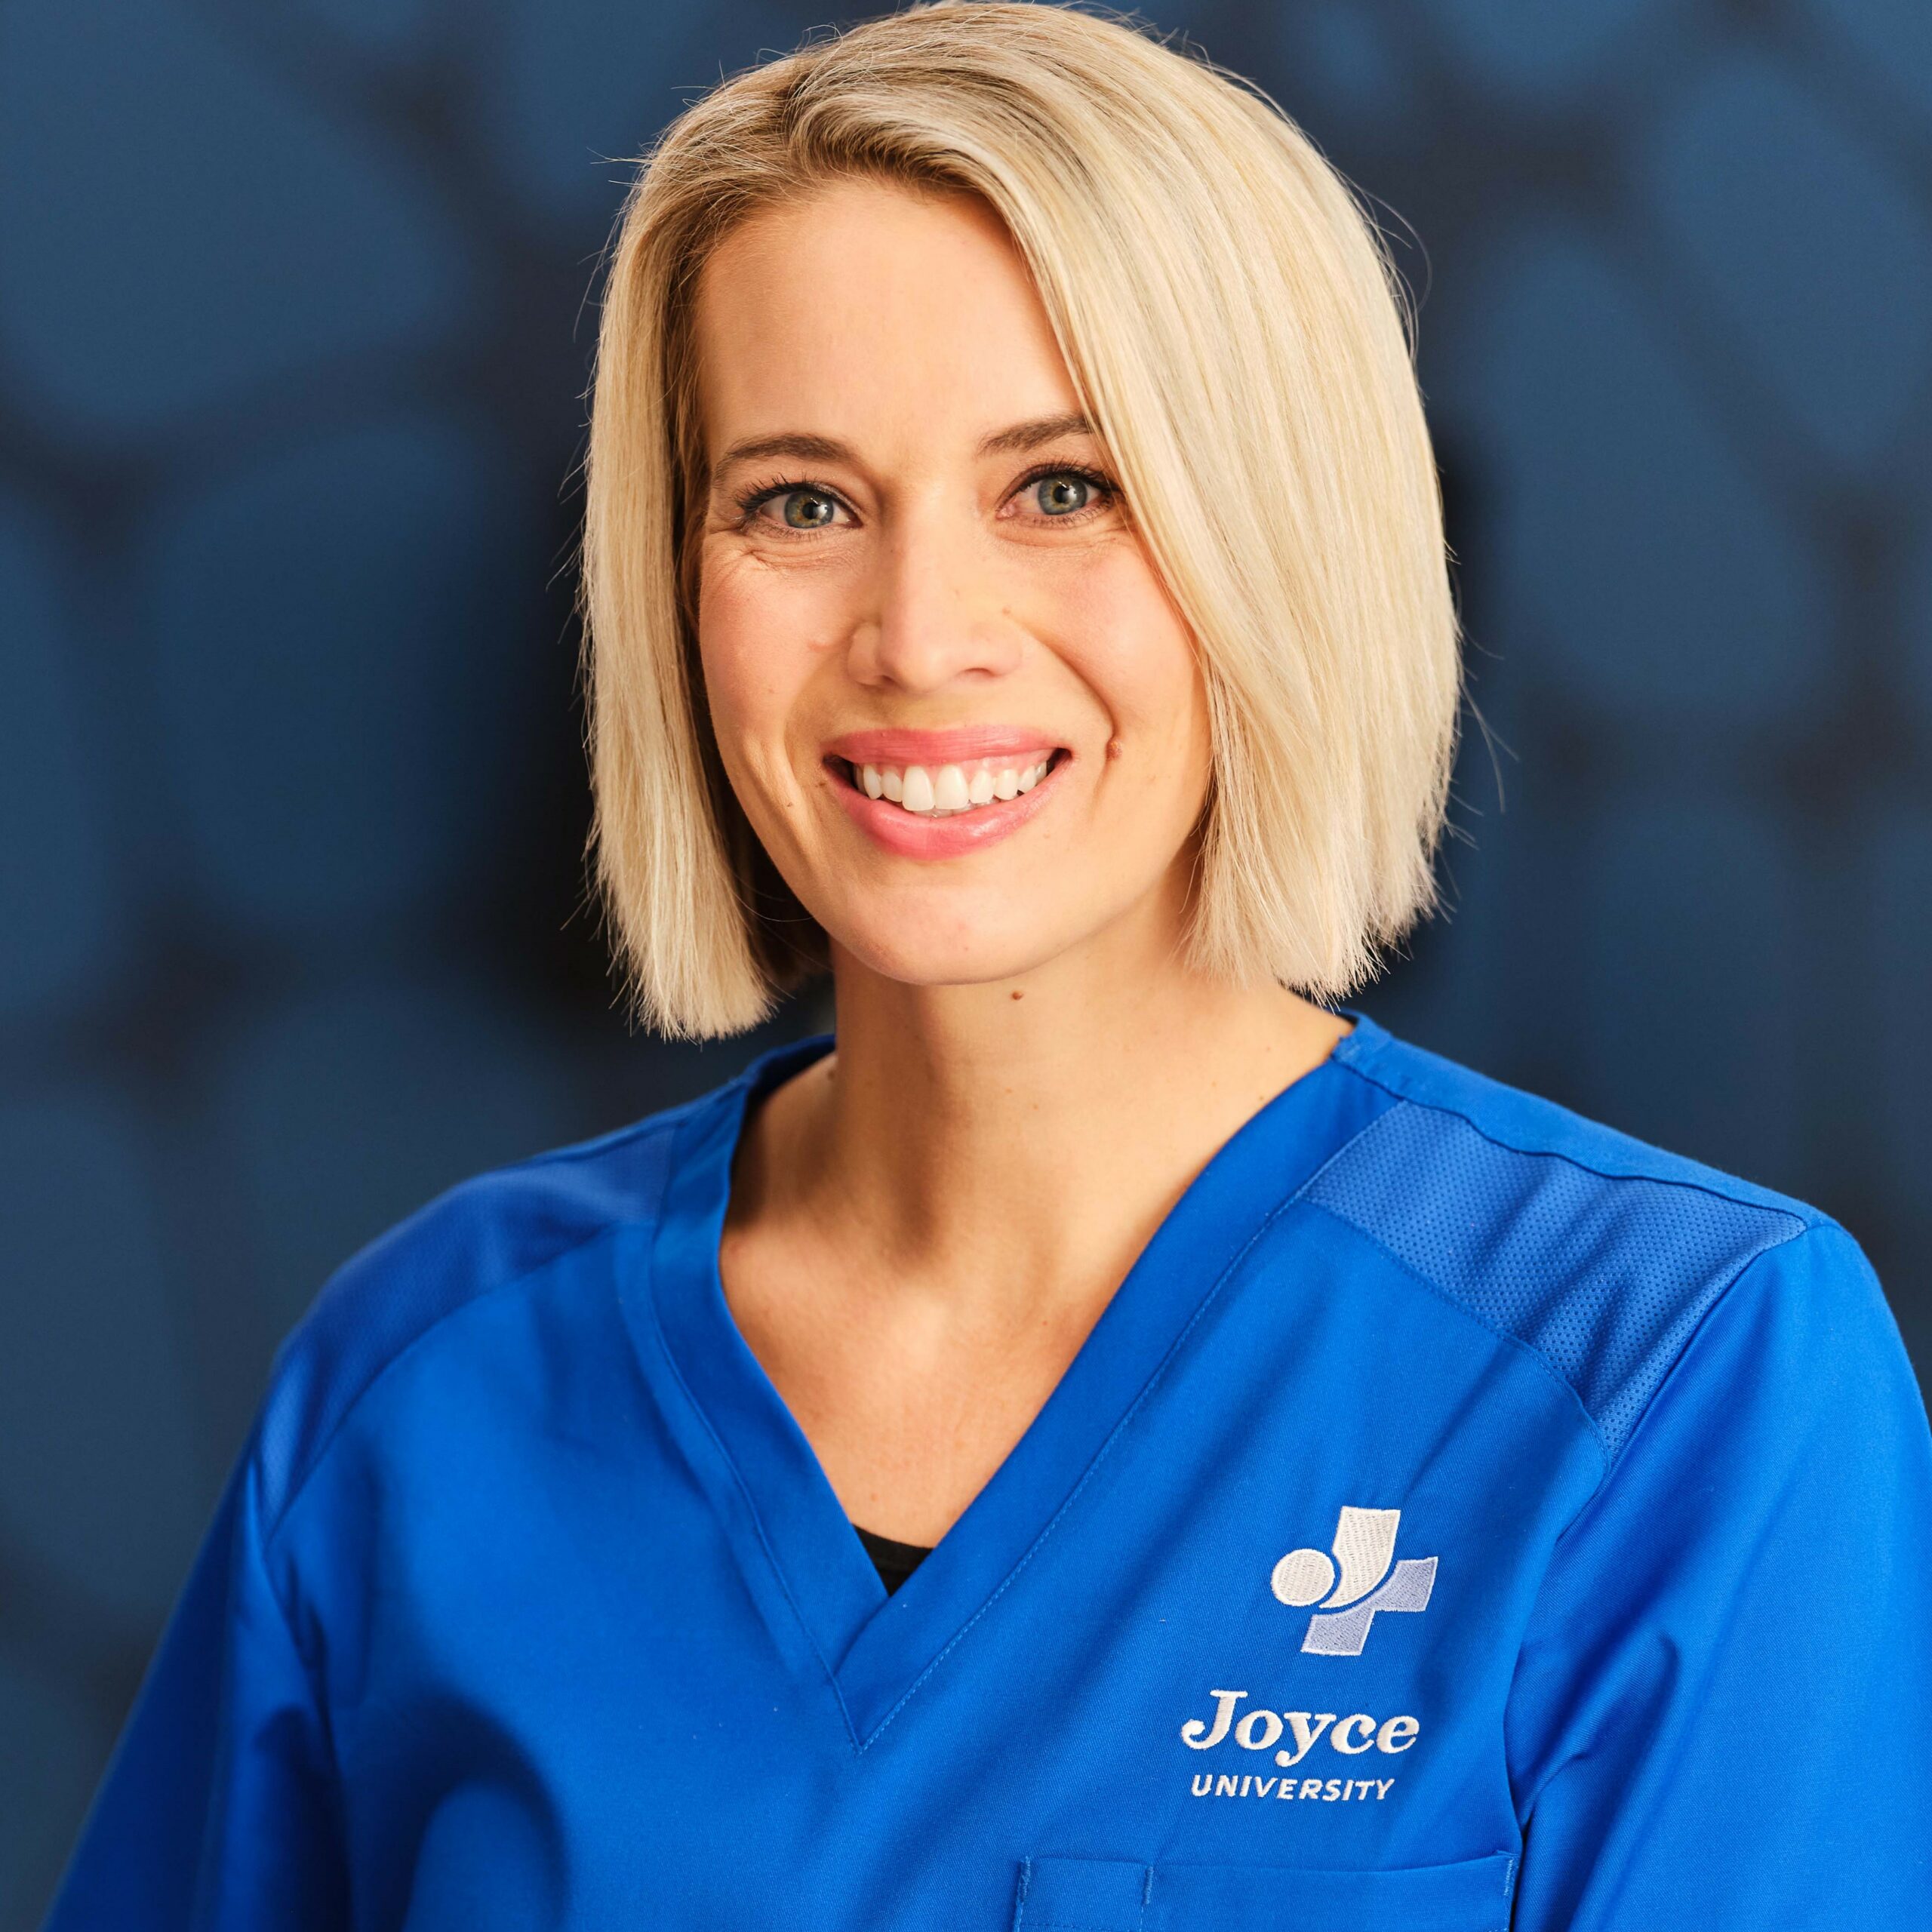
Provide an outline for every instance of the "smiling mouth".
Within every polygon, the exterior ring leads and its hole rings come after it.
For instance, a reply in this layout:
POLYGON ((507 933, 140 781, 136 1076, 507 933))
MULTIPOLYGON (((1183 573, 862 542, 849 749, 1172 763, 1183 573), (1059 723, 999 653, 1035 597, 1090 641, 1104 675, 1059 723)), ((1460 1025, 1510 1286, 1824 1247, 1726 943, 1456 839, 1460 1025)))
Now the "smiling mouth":
POLYGON ((995 756, 935 765, 860 763, 835 756, 826 761, 844 783, 869 798, 890 803, 913 815, 927 818, 964 815, 1026 794, 1069 754, 1063 746, 1023 762, 995 756))

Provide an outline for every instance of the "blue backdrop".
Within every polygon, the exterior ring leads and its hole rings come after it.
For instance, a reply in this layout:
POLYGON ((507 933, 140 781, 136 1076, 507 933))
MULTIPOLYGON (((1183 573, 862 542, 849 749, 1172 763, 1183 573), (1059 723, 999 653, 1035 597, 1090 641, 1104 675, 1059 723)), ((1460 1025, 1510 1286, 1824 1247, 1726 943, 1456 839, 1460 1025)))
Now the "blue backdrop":
MULTIPOLYGON (((823 17, 804 5, 565 0, 11 0, 0 34, 0 1929, 34 1924, 284 1332, 345 1254, 442 1186, 481 1167, 604 1128, 714 1083, 809 1011, 752 1041, 677 1051, 629 1035, 614 1004, 579 858, 586 811, 568 580, 596 264, 632 154, 689 95, 823 17)), ((1456 906, 1364 1004, 1398 1030, 1649 1137, 1823 1204, 1875 1256, 1921 1366, 1932 1359, 1932 1029, 1924 961, 1932 937, 1932 11, 1918 0, 1229 0, 1155 13, 1272 91, 1388 216, 1423 309, 1423 370, 1450 496, 1475 700, 1448 863, 1456 906)))

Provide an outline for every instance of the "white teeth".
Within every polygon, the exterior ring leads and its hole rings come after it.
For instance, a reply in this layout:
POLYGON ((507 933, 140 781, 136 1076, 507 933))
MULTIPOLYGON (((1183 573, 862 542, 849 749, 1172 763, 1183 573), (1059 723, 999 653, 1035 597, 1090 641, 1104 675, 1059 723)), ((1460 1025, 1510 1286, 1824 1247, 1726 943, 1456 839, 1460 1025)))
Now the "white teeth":
POLYGON ((867 764, 851 767, 854 783, 870 798, 883 798, 921 816, 942 816, 964 812, 995 801, 1010 800, 1031 790, 1051 769, 1051 755, 1026 767, 998 768, 986 764, 946 764, 934 770, 915 764, 903 768, 867 764))

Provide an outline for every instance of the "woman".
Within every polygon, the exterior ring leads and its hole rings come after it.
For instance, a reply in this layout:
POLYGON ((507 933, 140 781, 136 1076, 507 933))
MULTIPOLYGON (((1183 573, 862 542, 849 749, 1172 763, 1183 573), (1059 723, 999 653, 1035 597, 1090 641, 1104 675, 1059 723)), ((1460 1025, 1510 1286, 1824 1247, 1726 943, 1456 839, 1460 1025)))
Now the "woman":
POLYGON ((1817 1211, 1656 1151, 1401 1044, 1337 1000, 1428 904, 1457 705, 1455 634, 1433 470, 1392 278, 1351 196, 1297 132, 1253 93, 1117 23, 1030 6, 945 5, 884 20, 731 81, 672 128, 629 202, 611 269, 595 394, 586 557, 601 866, 643 1011, 669 1033, 727 1035, 829 966, 836 1033, 777 1051, 695 1104, 455 1189, 348 1266, 292 1340, 78 1853, 54 1926, 1302 1928, 1792 1927, 1932 1923, 1927 1634, 1932 1624, 1932 1443, 1894 1327, 1858 1248, 1817 1211))

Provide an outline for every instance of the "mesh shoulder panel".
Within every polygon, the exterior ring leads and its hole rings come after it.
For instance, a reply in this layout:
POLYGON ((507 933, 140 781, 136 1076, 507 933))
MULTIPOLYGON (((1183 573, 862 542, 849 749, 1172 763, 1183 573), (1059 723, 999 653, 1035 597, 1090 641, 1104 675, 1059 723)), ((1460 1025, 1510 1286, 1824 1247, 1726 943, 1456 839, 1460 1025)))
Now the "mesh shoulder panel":
POLYGON ((1565 1154, 1522 1151, 1492 1140, 1457 1112, 1403 1100, 1358 1137, 1312 1183, 1305 1197, 1364 1232, 1479 1318, 1537 1349, 1574 1389, 1614 1455, 1709 1306, 1754 1257, 1802 1231, 1799 1215, 1715 1191, 1699 1182, 1598 1172, 1565 1154))

